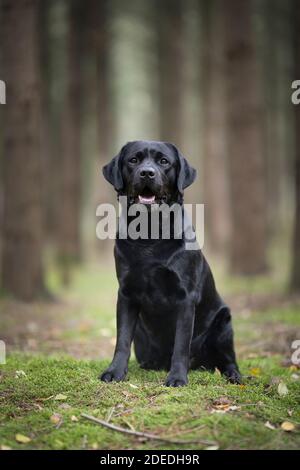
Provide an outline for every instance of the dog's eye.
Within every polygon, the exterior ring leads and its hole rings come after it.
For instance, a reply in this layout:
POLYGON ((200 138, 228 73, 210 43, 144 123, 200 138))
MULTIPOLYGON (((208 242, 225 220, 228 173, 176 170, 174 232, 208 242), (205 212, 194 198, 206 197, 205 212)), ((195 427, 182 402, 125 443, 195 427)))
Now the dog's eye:
POLYGON ((165 165, 169 163, 167 159, 163 157, 163 158, 160 159, 160 164, 165 165))
POLYGON ((136 164, 138 160, 137 159, 136 157, 132 157, 129 161, 131 162, 129 163, 136 164))

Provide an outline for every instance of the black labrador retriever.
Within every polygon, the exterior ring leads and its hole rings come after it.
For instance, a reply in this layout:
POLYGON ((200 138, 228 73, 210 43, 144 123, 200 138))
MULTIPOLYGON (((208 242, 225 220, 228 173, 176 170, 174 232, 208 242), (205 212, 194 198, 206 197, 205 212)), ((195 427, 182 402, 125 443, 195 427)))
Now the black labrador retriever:
MULTIPOLYGON (((168 239, 163 238, 160 231, 158 238, 117 237, 115 248, 116 271, 119 283, 117 306, 117 339, 113 361, 108 368, 101 376, 101 380, 107 382, 123 380, 127 373, 132 340, 134 344, 136 357, 141 367, 148 369, 165 369, 169 371, 165 384, 176 387, 186 385, 188 381, 187 376, 189 367, 214 371, 217 367, 232 383, 240 383, 241 378, 235 357, 230 310, 217 293, 212 273, 206 260, 200 250, 187 250, 184 235, 180 238, 172 236, 168 239)), ((196 172, 173 144, 153 141, 134 141, 126 144, 115 158, 103 168, 103 174, 107 181, 113 185, 119 196, 127 196, 126 212, 136 203, 145 205, 150 215, 149 209, 153 204, 162 205, 183 204, 183 190, 195 181, 196 172)), ((127 224, 135 217, 128 217, 127 224)))

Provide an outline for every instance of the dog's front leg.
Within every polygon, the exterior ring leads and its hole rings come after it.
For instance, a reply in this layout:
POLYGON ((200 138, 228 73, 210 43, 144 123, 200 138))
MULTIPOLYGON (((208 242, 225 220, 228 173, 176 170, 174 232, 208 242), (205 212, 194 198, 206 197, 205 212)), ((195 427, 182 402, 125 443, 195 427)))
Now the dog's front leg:
POLYGON ((101 376, 101 380, 107 382, 116 381, 120 381, 124 379, 127 373, 131 346, 138 316, 138 308, 126 297, 119 292, 117 304, 117 340, 113 360, 109 367, 101 376))
POLYGON ((187 377, 190 357, 190 348, 193 332, 195 311, 194 306, 186 305, 178 311, 176 324, 176 328, 174 348, 171 363, 171 367, 165 383, 168 386, 177 387, 186 385, 189 382, 187 377))

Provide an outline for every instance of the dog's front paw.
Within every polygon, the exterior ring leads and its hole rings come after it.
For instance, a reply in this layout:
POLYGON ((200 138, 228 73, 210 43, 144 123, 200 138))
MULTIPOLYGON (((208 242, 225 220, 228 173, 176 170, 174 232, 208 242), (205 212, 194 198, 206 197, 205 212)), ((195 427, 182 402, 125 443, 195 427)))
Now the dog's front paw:
POLYGON ((176 375, 169 374, 165 382, 165 385, 168 387, 181 387, 187 385, 188 381, 187 377, 176 375))
POLYGON ((229 372, 231 373, 225 374, 225 375, 228 381, 233 384, 241 385, 242 383, 242 378, 240 374, 237 370, 233 371, 229 372))
POLYGON ((127 370, 122 369, 108 369, 102 373, 99 378, 100 378, 101 381, 106 382, 114 382, 112 381, 118 382, 122 381, 125 379, 127 372, 127 370))
POLYGON ((236 384, 242 384, 242 378, 240 373, 236 366, 229 366, 228 369, 227 367, 223 373, 228 381, 231 383, 236 384))

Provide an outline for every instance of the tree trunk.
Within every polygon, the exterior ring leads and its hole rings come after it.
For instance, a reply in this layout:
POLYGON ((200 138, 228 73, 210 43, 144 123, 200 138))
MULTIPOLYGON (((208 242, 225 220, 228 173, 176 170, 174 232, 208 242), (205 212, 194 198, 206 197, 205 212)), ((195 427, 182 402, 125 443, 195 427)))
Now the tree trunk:
POLYGON ((55 140, 53 130, 51 127, 51 83, 52 79, 51 74, 51 38, 49 32, 50 0, 44 0, 39 3, 39 48, 41 71, 41 107, 42 111, 41 118, 41 138, 42 160, 42 181, 44 216, 44 229, 46 237, 46 241, 53 240, 56 229, 56 223, 55 214, 57 210, 55 206, 57 194, 56 188, 58 171, 55 169, 58 165, 54 157, 55 147, 53 143, 55 140))
MULTIPOLYGON (((295 165, 295 217, 294 228, 293 251, 293 257, 292 255, 293 262, 292 267, 291 286, 292 290, 300 292, 300 104, 294 105, 295 109, 295 134, 296 138, 295 165)), ((294 30, 295 40, 294 38, 295 48, 294 56, 295 66, 295 79, 299 79, 300 75, 300 6, 298 1, 294 1, 295 8, 294 13, 294 19, 295 25, 294 30)))
MULTIPOLYGON (((110 13, 108 0, 89 0, 88 7, 88 13, 87 34, 95 66, 95 79, 92 88, 93 98, 96 102, 96 108, 97 152, 96 159, 92 161, 93 169, 92 180, 93 194, 92 202, 95 214, 97 206, 102 203, 106 203, 115 199, 114 190, 106 185, 101 183, 102 174, 101 169, 111 158, 112 145, 114 134, 114 129, 112 111, 112 98, 110 74, 110 55, 111 51, 109 16, 110 13)), ((107 249, 107 240, 104 241, 95 239, 97 249, 103 251, 107 249)))
POLYGON ((70 269, 73 263, 81 259, 81 250, 80 222, 81 204, 81 75, 80 52, 80 9, 78 0, 71 0, 69 3, 68 18, 67 53, 67 72, 66 93, 62 125, 61 167, 60 168, 60 185, 59 192, 60 196, 59 227, 59 259, 62 270, 63 282, 67 285, 70 275, 70 269))
POLYGON ((4 123, 4 154, 3 158, 4 186, 4 229, 2 263, 2 276, 3 288, 8 292, 21 299, 32 300, 40 294, 43 288, 42 251, 43 235, 42 231, 41 180, 40 135, 39 129, 41 116, 40 101, 40 75, 38 63, 38 0, 3 0, 1 4, 3 60, 3 78, 7 85, 7 104, 5 108, 4 123))
POLYGON ((204 156, 203 164, 204 178, 204 196, 205 212, 208 246, 214 253, 223 254, 228 246, 230 229, 229 194, 227 170, 225 98, 224 76, 225 72, 224 47, 224 31, 222 19, 222 10, 220 6, 220 0, 210 0, 209 2, 201 3, 202 7, 203 28, 204 32, 203 37, 202 78, 202 91, 204 104, 203 111, 204 130, 203 134, 204 156))
POLYGON ((231 271, 236 274, 247 275, 253 275, 264 272, 267 266, 266 259, 267 230, 266 217, 266 186, 265 163, 263 139, 263 107, 262 94, 260 88, 261 83, 254 37, 253 18, 253 1, 232 0, 224 5, 226 61, 226 86, 228 134, 228 151, 231 194, 231 207, 232 231, 230 253, 230 261, 231 271))
POLYGON ((159 106, 160 126, 160 139, 163 141, 169 141, 180 147, 182 143, 182 131, 183 127, 182 123, 183 109, 183 76, 184 71, 183 34, 183 5, 182 0, 166 0, 163 2, 158 2, 158 41, 160 84, 159 82, 160 100, 159 106))
POLYGON ((98 122, 98 126, 100 150, 100 156, 102 161, 105 163, 110 156, 112 131, 112 119, 110 101, 111 95, 110 91, 109 70, 109 48, 108 13, 108 0, 102 0, 101 2, 97 2, 95 10, 96 27, 94 31, 95 35, 96 71, 97 83, 98 122))

